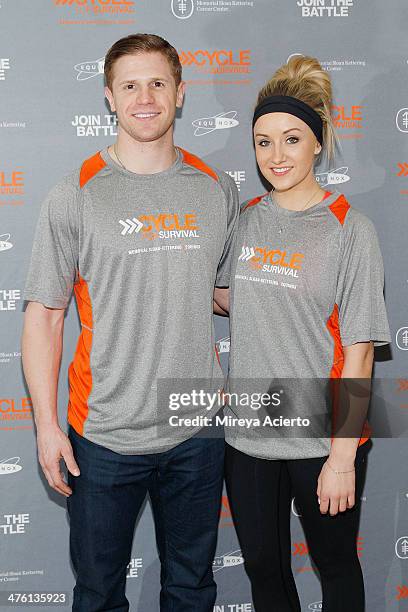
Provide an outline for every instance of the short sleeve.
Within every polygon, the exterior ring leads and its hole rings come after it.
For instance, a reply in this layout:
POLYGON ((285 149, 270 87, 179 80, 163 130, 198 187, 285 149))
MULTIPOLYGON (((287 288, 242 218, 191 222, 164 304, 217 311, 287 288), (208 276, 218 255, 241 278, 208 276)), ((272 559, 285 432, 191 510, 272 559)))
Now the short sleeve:
POLYGON ((24 293, 24 300, 39 302, 50 308, 66 308, 69 302, 77 275, 79 246, 78 233, 78 190, 73 181, 67 178, 54 187, 42 203, 35 233, 31 257, 24 293))
POLYGON ((239 209, 239 197, 238 190, 234 181, 230 176, 224 173, 220 173, 220 182, 225 194, 227 202, 227 230, 226 239, 222 255, 218 266, 215 285, 218 287, 228 287, 230 283, 230 278, 233 252, 234 250, 234 241, 238 225, 239 209))
POLYGON ((374 345, 388 344, 391 340, 384 298, 384 271, 382 257, 375 228, 369 219, 354 209, 350 209, 344 223, 342 256, 338 280, 336 300, 339 310, 339 318, 340 332, 343 346, 351 345, 355 343, 373 341, 374 345))

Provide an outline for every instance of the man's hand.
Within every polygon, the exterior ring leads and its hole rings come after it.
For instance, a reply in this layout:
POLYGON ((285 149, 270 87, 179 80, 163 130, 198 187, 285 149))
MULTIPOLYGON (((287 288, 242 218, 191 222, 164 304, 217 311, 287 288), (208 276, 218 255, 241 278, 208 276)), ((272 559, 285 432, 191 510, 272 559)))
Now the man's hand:
POLYGON ((58 425, 43 425, 37 431, 37 441, 39 462, 42 468, 49 485, 58 492, 66 497, 72 495, 72 490, 67 484, 60 469, 60 460, 63 459, 70 473, 75 476, 79 476, 80 472, 74 457, 72 447, 68 437, 60 428, 58 425))

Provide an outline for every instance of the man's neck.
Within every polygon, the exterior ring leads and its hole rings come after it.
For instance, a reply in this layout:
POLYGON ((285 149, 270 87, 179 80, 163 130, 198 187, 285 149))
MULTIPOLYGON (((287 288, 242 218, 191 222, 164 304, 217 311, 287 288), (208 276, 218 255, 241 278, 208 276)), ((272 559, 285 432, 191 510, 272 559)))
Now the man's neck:
POLYGON ((114 161, 128 170, 137 174, 153 174, 165 171, 172 166, 175 161, 177 153, 173 141, 172 134, 168 136, 166 134, 162 139, 151 142, 140 142, 135 140, 125 133, 119 133, 116 143, 108 148, 108 152, 114 161))

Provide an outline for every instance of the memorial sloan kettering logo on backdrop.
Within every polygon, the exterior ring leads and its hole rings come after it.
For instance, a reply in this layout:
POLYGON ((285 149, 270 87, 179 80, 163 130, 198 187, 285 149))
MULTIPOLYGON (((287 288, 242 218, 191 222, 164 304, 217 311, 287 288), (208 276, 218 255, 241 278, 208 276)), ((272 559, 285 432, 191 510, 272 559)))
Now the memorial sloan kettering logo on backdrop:
POLYGON ((408 349, 408 327, 400 327, 396 333, 396 341, 397 347, 401 350, 407 351, 408 349))
POLYGON ((169 0, 172 14, 177 18, 183 20, 189 19, 195 12, 203 14, 208 13, 214 14, 215 13, 229 13, 236 9, 254 8, 256 0, 169 0))
MULTIPOLYGON (((356 59, 348 58, 336 59, 332 59, 324 60, 319 58, 319 61, 323 69, 329 72, 332 71, 342 71, 345 69, 361 68, 365 68, 367 64, 366 59, 356 59)), ((291 57, 295 56, 299 56, 304 57, 304 53, 295 52, 288 56, 286 62, 288 62, 291 57)))
POLYGON ((404 560, 408 559, 408 536, 402 536, 396 541, 395 548, 395 552, 397 557, 404 560))
POLYGON ((193 120, 191 124, 195 127, 194 136, 203 136, 217 130, 227 129, 235 127, 239 125, 239 121, 236 119, 237 111, 230 111, 217 114, 217 115, 193 120))
POLYGON ((396 119, 396 124, 397 128, 399 131, 404 133, 408 133, 408 108, 402 108, 397 112, 396 119))

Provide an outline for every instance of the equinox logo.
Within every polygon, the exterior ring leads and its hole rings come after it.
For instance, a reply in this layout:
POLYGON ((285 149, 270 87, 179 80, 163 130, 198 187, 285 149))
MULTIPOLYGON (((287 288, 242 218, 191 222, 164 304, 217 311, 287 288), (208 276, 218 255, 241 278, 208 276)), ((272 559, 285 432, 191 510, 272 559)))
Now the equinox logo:
POLYGON ((11 457, 11 458, 0 461, 0 476, 2 475, 6 475, 18 472, 18 471, 22 470, 22 466, 20 464, 19 466, 20 458, 21 457, 11 457))
POLYGON ((235 127, 240 124, 235 118, 237 115, 237 111, 230 111, 228 112, 220 113, 216 116, 203 118, 194 120, 191 124, 196 128, 193 135, 197 136, 201 136, 212 132, 216 130, 225 129, 235 127))
POLYGON ((329 171, 316 174, 315 177, 321 187, 324 187, 328 185, 335 185, 347 182, 351 179, 350 178, 347 173, 348 173, 348 167, 340 167, 340 168, 329 170, 329 171))
POLYGON ((94 61, 81 62, 73 67, 78 73, 76 77, 78 81, 86 80, 96 76, 104 74, 104 70, 105 58, 103 57, 99 59, 94 61))
POLYGON ((244 560, 240 549, 236 550, 217 557, 215 557, 213 564, 213 573, 227 567, 234 567, 243 564, 244 560))

